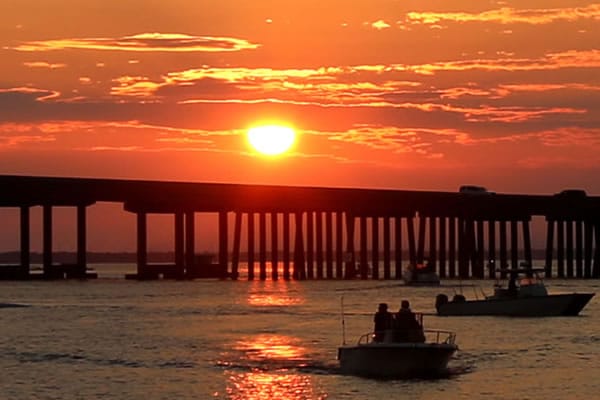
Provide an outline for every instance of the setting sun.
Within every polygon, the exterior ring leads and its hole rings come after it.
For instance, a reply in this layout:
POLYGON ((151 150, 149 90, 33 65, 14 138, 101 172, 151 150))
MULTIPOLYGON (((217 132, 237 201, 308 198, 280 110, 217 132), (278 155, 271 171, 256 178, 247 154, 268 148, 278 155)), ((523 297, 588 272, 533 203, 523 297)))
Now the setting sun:
POLYGON ((289 150, 296 140, 296 133, 291 127, 276 125, 266 125, 254 127, 249 129, 247 135, 248 141, 255 150, 265 155, 279 155, 289 150))

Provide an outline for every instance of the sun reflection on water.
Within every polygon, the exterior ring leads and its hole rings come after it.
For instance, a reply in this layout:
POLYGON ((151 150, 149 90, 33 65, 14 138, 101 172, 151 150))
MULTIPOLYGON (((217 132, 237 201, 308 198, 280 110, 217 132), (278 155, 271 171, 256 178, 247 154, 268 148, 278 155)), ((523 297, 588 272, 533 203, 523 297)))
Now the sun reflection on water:
POLYGON ((304 303, 305 299, 302 293, 298 291, 300 288, 293 283, 285 282, 278 282, 266 281, 264 282, 258 282, 251 287, 251 291, 248 295, 247 301, 249 305, 258 307, 299 305, 304 303))
POLYGON ((313 399, 326 399, 327 395, 315 393, 313 386, 311 377, 306 375, 292 374, 267 373, 259 371, 250 371, 252 372, 237 374, 231 373, 229 375, 227 391, 230 399, 235 400, 273 399, 288 400, 313 399))
POLYGON ((297 338, 289 336, 274 334, 258 334, 238 340, 233 346, 236 354, 228 354, 237 361, 223 364, 229 366, 225 373, 227 377, 227 393, 230 399, 280 399, 284 400, 309 399, 326 399, 326 395, 316 393, 312 376, 301 372, 300 368, 306 366, 308 362, 307 349, 299 344, 297 338))
POLYGON ((297 339, 287 336, 279 335, 263 334, 252 337, 246 340, 239 340, 234 349, 244 352, 249 360, 259 361, 276 360, 302 360, 306 358, 306 349, 294 343, 297 339))

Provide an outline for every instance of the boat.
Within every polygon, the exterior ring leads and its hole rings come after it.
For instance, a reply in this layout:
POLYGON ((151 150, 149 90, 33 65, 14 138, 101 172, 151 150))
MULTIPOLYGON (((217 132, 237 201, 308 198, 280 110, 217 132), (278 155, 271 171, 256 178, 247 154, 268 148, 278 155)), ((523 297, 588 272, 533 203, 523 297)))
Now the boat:
POLYGON ((549 294, 543 280, 539 274, 544 269, 538 268, 532 268, 525 265, 520 268, 503 269, 499 271, 507 273, 507 285, 497 281, 494 287, 494 294, 480 299, 468 300, 461 294, 456 294, 450 302, 446 294, 438 294, 435 303, 437 314, 441 316, 477 316, 481 315, 526 317, 563 316, 577 316, 596 293, 577 293, 549 294))
MULTIPOLYGON (((377 342, 375 332, 370 332, 360 336, 356 344, 350 345, 345 344, 338 348, 338 357, 341 373, 369 378, 386 379, 419 378, 429 378, 442 377, 448 374, 447 364, 458 348, 455 342, 456 334, 450 331, 431 329, 423 329, 424 340, 411 341, 405 340, 398 341, 396 332, 390 329, 385 331, 381 339, 377 342)), ((415 314, 419 319, 422 325, 422 314, 415 314)))
POLYGON ((438 275, 429 265, 421 264, 410 264, 403 272, 403 280, 406 285, 415 286, 440 286, 440 279, 438 275))

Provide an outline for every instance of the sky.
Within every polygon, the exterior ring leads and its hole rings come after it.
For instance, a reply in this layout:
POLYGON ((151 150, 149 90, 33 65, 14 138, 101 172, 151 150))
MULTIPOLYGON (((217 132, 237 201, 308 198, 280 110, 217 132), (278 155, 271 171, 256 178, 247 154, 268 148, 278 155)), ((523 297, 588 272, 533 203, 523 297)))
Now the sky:
POLYGON ((582 188, 592 195, 600 192, 600 3, 588 1, 344 0, 167 0, 2 0, 0 8, 0 174, 146 179, 159 180, 455 191, 462 184, 478 184, 500 193, 554 193, 566 188, 582 188), (292 126, 297 132, 295 147, 280 157, 264 157, 249 147, 245 136, 248 128, 266 122, 292 126))

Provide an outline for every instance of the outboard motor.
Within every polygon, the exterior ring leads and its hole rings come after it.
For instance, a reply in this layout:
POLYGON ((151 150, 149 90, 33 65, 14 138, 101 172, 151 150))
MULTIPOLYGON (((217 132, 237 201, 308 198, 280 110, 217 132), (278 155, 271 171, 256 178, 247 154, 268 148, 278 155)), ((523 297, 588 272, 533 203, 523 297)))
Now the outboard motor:
POLYGON ((459 303, 461 302, 465 302, 466 300, 465 296, 461 294, 455 294, 452 301, 455 302, 459 303))
POLYGON ((435 306, 437 310, 441 305, 448 303, 448 299, 447 295, 443 294, 438 294, 436 297, 436 298, 435 306))

